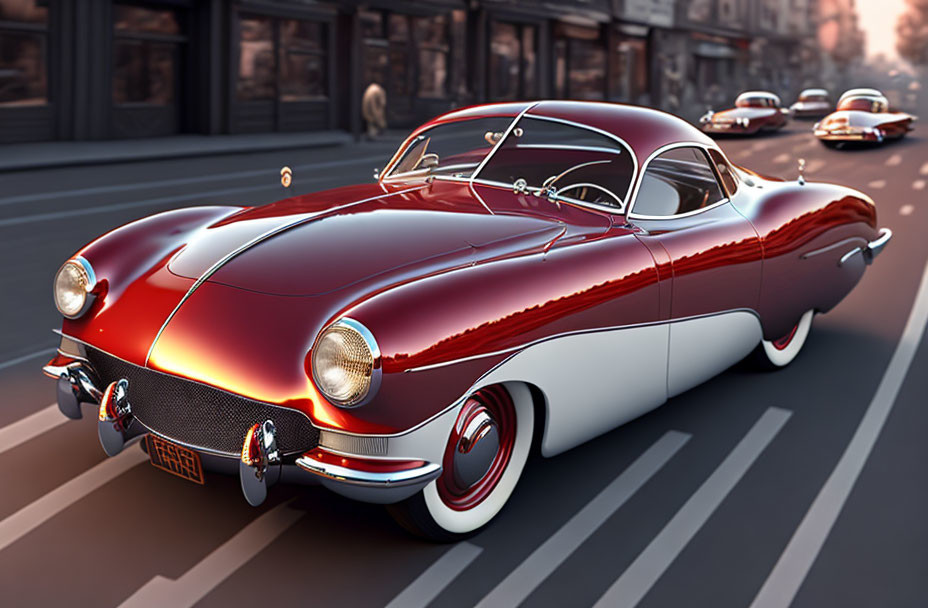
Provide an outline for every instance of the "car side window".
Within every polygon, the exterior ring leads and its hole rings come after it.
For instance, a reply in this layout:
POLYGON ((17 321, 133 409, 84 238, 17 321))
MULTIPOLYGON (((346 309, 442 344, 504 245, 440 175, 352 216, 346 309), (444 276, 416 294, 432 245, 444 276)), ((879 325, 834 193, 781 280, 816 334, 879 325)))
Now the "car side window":
POLYGON ((721 182, 729 196, 733 196, 737 190, 737 186, 738 182, 733 170, 725 157, 718 150, 709 150, 709 154, 716 168, 721 182))
POLYGON ((650 161, 644 174, 631 212, 638 216, 669 217, 692 212, 713 205, 725 198, 710 164, 709 160, 701 149, 694 147, 682 147, 668 150, 650 161))

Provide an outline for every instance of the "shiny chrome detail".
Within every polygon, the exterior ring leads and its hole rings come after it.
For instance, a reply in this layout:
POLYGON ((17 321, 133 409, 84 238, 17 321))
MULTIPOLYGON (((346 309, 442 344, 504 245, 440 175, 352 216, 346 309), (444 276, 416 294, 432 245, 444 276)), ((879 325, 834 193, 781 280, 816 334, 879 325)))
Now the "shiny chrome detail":
POLYGON ((380 349, 372 333, 361 323, 348 317, 343 317, 320 331, 313 346, 312 373, 314 384, 324 396, 338 406, 348 408, 359 407, 369 402, 378 391, 382 377, 382 358, 380 349), (337 328, 346 328, 352 330, 362 338, 371 354, 372 364, 370 381, 366 392, 361 396, 353 400, 341 402, 325 392, 317 376, 317 368, 315 356, 318 344, 327 333, 337 328))
POLYGON ((280 171, 281 181, 281 185, 285 188, 289 188, 292 183, 292 169, 288 166, 284 166, 280 171))
POLYGON ((408 486, 413 485, 423 485, 437 478, 441 472, 440 464, 428 463, 416 468, 387 472, 378 472, 362 471, 327 463, 323 463, 306 456, 302 456, 296 460, 296 464, 305 470, 326 479, 359 486, 379 488, 408 486))
POLYGON ((64 262, 55 275, 53 286, 53 298, 57 309, 62 316, 71 319, 76 319, 83 315, 92 305, 96 299, 93 293, 97 286, 97 279, 94 271, 91 265, 86 259, 79 255, 77 255, 64 262), (59 302, 58 282, 63 270, 70 266, 75 267, 82 278, 83 286, 83 300, 80 308, 75 312, 70 314, 61 309, 59 302))
POLYGON ((804 177, 804 172, 806 165, 806 160, 803 158, 798 158, 798 176, 797 181, 800 186, 805 185, 806 181, 804 177))
POLYGON ((469 488, 479 481, 487 474, 499 450, 500 442, 499 431, 496 423, 486 408, 481 408, 468 422, 454 450, 453 461, 453 471, 454 483, 460 488, 469 488))
POLYGON ((879 237, 873 241, 869 242, 866 246, 856 247, 843 255, 838 262, 838 266, 842 266, 856 254, 862 253, 865 264, 869 265, 872 264, 875 257, 879 255, 891 239, 893 234, 889 228, 882 228, 879 232, 879 237))
POLYGON ((820 255, 849 244, 855 241, 862 241, 861 237, 848 237, 850 238, 843 239, 830 245, 805 253, 800 256, 801 259, 806 259, 820 255))
POLYGON ((347 455, 355 455, 364 457, 388 455, 388 438, 384 436, 373 436, 353 435, 341 432, 324 429, 320 431, 319 446, 329 451, 347 455))
POLYGON ((281 457, 276 438, 276 428, 272 420, 267 420, 249 428, 244 439, 241 456, 239 463, 239 472, 241 487, 247 502, 252 506, 259 506, 266 500, 268 487, 274 485, 280 478, 281 457))
POLYGON ((110 384, 104 392, 100 402, 98 426, 98 436, 105 452, 108 456, 113 457, 121 452, 125 444, 133 435, 128 432, 134 420, 128 398, 128 380, 120 379, 110 384))
POLYGON ((867 264, 871 264, 875 258, 879 255, 891 239, 893 235, 892 231, 888 228, 882 228, 879 233, 880 235, 877 239, 869 243, 868 244, 864 253, 865 260, 867 264))
POLYGON ((88 364, 82 361, 74 361, 63 366, 49 365, 43 366, 43 373, 52 378, 57 379, 57 403, 62 414, 71 419, 82 419, 80 404, 85 402, 97 404, 101 401, 103 394, 92 376, 95 377, 88 364))
POLYGON ((252 247, 276 235, 313 220, 322 215, 335 212, 371 201, 424 189, 428 185, 418 185, 407 189, 392 192, 388 192, 364 199, 344 204, 327 210, 305 215, 289 223, 271 229, 253 238, 229 253, 209 267, 193 284, 184 295, 162 324, 152 342, 146 355, 144 365, 147 366, 158 340, 161 336, 175 315, 196 290, 223 266, 236 257, 252 247))

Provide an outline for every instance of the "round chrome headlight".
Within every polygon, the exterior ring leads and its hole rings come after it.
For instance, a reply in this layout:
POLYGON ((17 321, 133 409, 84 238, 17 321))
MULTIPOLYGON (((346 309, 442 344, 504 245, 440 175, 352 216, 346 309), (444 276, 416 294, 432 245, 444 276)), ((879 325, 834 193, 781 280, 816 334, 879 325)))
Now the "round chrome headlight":
POLYGON ((342 407, 350 407, 363 404, 368 397, 374 394, 379 385, 381 369, 380 352, 371 332, 361 324, 349 318, 344 318, 331 325, 322 332, 317 340, 312 352, 312 376, 317 387, 327 399, 342 407))
POLYGON ((65 262, 56 274, 54 282, 54 298, 57 309, 64 317, 75 318, 81 315, 86 309, 90 300, 90 293, 96 285, 96 279, 92 268, 86 260, 79 256, 65 262))

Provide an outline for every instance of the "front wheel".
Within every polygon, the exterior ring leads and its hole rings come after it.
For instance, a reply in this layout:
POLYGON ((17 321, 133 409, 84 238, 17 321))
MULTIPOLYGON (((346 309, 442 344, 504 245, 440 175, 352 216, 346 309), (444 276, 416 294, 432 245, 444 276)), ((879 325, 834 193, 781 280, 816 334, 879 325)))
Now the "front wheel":
POLYGON ((479 390, 466 400, 453 427, 445 448, 442 475, 417 494, 399 503, 386 507, 398 523, 413 534, 434 540, 450 542, 469 537, 486 525, 498 514, 510 497, 523 470, 531 448, 534 423, 534 410, 530 390, 523 384, 492 385, 479 390))
POLYGON ((805 343, 809 334, 815 310, 807 310, 790 332, 780 338, 772 340, 762 340, 758 346, 752 354, 752 358, 759 368, 766 369, 778 369, 784 367, 793 361, 798 355, 805 343))

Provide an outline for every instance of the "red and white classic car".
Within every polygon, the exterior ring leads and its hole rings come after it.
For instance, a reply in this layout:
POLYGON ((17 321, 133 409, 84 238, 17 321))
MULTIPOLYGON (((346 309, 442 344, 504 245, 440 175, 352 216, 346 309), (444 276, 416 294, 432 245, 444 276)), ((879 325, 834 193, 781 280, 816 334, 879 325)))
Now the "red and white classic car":
POLYGON ((798 118, 818 118, 826 115, 832 111, 833 105, 829 99, 827 90, 819 88, 810 88, 802 91, 799 95, 797 101, 790 106, 790 111, 793 117, 798 118))
POLYGON ((789 109, 783 108, 779 97, 771 92, 761 91, 749 91, 740 94, 736 99, 734 108, 718 112, 708 111, 700 120, 703 132, 715 135, 752 135, 762 132, 776 131, 784 127, 789 121, 789 109))
POLYGON ((814 135, 828 147, 835 147, 843 143, 857 142, 881 143, 887 139, 900 139, 913 129, 917 118, 907 113, 891 111, 886 97, 877 89, 862 88, 850 90, 844 93, 839 100, 836 111, 830 114, 813 127, 814 135))
POLYGON ((155 465, 202 483, 205 469, 238 472, 247 501, 259 505, 274 482, 317 482, 354 499, 386 504, 403 526, 434 539, 455 539, 473 533, 492 520, 511 496, 532 448, 552 457, 637 417, 749 356, 771 369, 791 363, 806 341, 814 314, 827 312, 846 296, 892 235, 877 228, 874 201, 858 191, 837 185, 773 180, 733 166, 714 142, 681 119, 654 110, 604 103, 546 101, 479 106, 450 112, 413 131, 375 182, 293 197, 260 207, 193 207, 162 213, 130 223, 95 240, 66 261, 55 278, 54 296, 63 320, 59 353, 43 370, 58 381, 59 409, 73 419, 81 416, 80 403, 95 404, 100 441, 111 456, 139 437, 155 465))

